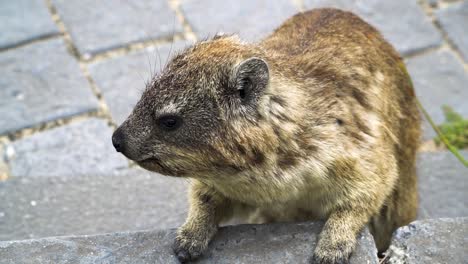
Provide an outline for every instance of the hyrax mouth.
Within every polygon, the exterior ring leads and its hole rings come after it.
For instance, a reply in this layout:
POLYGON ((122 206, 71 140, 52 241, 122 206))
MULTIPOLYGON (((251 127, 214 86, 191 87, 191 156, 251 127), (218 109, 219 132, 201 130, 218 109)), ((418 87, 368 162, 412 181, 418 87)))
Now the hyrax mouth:
POLYGON ((158 159, 151 157, 152 158, 143 159, 145 160, 136 161, 137 164, 142 167, 149 170, 158 172, 162 170, 163 168, 163 167, 158 159))
POLYGON ((145 169, 159 173, 170 176, 182 176, 183 173, 179 171, 172 170, 168 168, 164 165, 162 164, 161 160, 155 157, 150 157, 137 162, 138 165, 145 169))
POLYGON ((148 158, 144 158, 146 159, 135 161, 139 164, 155 164, 161 167, 162 167, 160 159, 159 159, 155 157, 150 157, 148 158))

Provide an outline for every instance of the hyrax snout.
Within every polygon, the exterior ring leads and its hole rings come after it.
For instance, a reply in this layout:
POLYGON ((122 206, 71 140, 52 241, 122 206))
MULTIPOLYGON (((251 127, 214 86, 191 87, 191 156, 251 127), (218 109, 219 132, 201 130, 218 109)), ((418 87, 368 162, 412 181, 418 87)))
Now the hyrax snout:
POLYGON ((399 55, 374 28, 353 14, 335 9, 317 9, 295 15, 286 21, 268 37, 255 44, 246 43, 233 36, 219 36, 199 42, 173 57, 164 70, 152 79, 130 116, 114 133, 112 140, 116 150, 146 169, 167 175, 191 178, 189 216, 179 231, 173 250, 181 262, 195 259, 200 256, 216 233, 219 223, 234 217, 246 216, 246 221, 255 222, 322 220, 326 221, 310 261, 316 263, 342 263, 347 261, 355 246, 356 235, 368 224, 380 251, 386 250, 392 231, 415 218, 417 205, 415 157, 420 135, 420 120, 411 80, 399 55))

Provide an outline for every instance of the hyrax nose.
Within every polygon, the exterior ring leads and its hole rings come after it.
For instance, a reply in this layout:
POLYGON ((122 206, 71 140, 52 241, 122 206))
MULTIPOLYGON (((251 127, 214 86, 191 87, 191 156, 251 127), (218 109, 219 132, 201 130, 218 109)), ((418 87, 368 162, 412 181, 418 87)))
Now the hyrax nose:
POLYGON ((124 150, 124 135, 121 130, 122 129, 118 129, 113 133, 112 137, 112 141, 113 145, 117 152, 123 152, 124 150))

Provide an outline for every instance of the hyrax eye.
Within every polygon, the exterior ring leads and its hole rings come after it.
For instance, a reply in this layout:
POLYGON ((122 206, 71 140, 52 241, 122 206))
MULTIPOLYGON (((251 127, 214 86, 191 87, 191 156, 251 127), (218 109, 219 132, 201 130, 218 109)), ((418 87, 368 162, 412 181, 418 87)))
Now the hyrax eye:
POLYGON ((160 127, 164 130, 169 131, 175 130, 175 129, 179 128, 182 122, 181 118, 176 116, 163 116, 158 119, 158 123, 160 127))

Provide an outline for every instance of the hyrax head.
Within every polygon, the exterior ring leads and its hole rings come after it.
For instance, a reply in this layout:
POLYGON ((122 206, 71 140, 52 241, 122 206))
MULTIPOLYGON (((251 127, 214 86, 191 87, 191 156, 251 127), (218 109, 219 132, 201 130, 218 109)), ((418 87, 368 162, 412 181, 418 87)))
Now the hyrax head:
POLYGON ((218 37, 208 41, 201 42, 186 50, 173 58, 159 75, 154 77, 151 83, 146 88, 131 114, 113 134, 112 141, 116 150, 146 169, 168 175, 177 176, 188 176, 217 171, 228 168, 238 171, 242 169, 239 164, 248 162, 241 157, 246 151, 242 145, 242 136, 232 132, 234 123, 236 128, 255 126, 260 116, 258 108, 259 101, 269 83, 269 75, 268 66, 259 53, 241 43, 234 37, 218 37))

